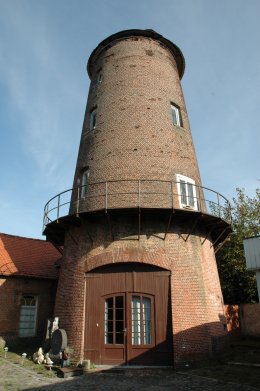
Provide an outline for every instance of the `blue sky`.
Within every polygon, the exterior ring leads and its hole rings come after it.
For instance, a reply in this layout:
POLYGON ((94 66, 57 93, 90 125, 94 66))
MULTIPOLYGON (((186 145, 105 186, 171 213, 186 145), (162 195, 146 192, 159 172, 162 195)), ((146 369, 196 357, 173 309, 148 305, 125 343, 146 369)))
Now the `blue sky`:
POLYGON ((260 183, 259 160, 260 130, 260 1, 256 0, 192 0, 95 0, 0 0, 0 123, 1 127, 0 160, 0 231, 16 235, 41 238, 43 208, 48 199, 60 192, 71 187, 74 173, 89 83, 85 68, 88 57, 101 40, 118 31, 131 28, 154 29, 180 47, 186 59, 186 69, 182 83, 203 184, 221 193, 231 199, 235 194, 235 187, 244 187, 248 196, 253 196, 260 183))

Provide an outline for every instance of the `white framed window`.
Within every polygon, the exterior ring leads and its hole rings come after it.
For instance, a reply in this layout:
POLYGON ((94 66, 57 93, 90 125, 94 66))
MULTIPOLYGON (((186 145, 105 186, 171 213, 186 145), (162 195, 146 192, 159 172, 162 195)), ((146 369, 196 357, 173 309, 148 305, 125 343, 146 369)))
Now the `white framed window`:
POLYGON ((81 174, 80 185, 81 187, 80 192, 80 196, 81 198, 85 198, 87 194, 88 181, 89 175, 89 169, 85 169, 81 174))
POLYGON ((185 208, 189 209, 198 210, 198 204, 197 200, 196 191, 195 181, 192 179, 188 177, 178 174, 176 175, 177 181, 177 188, 180 206, 181 208, 185 208))
POLYGON ((90 112, 90 122, 89 127, 90 125, 90 130, 91 130, 95 129, 96 125, 96 118, 97 114, 97 110, 96 108, 94 109, 90 112))
POLYGON ((23 295, 21 299, 20 315, 19 324, 19 337, 31 337, 35 336, 36 332, 37 307, 37 298, 36 296, 28 295, 23 295))
POLYGON ((174 125, 182 127, 180 126, 182 126, 182 122, 180 109, 176 104, 172 103, 171 104, 171 110, 172 120, 174 125))

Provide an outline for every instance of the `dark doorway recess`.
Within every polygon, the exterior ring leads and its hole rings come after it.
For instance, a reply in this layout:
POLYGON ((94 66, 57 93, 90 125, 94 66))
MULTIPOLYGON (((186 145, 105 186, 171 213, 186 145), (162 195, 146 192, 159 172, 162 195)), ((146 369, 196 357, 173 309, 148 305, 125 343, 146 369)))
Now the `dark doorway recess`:
POLYGON ((97 364, 132 365, 173 365, 172 340, 172 329, 170 297, 170 272, 155 266, 136 263, 121 263, 108 265, 96 269, 86 274, 86 317, 85 340, 85 358, 90 360, 97 364))

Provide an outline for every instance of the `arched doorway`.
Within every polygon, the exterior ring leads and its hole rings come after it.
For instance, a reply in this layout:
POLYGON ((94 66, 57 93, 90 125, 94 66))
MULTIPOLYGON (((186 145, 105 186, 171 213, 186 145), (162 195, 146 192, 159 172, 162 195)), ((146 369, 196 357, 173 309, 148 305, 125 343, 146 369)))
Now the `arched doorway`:
POLYGON ((85 357, 97 364, 132 365, 172 365, 172 333, 170 295, 170 272, 155 266, 136 263, 118 263, 98 268, 86 274, 86 317, 85 340, 85 357))

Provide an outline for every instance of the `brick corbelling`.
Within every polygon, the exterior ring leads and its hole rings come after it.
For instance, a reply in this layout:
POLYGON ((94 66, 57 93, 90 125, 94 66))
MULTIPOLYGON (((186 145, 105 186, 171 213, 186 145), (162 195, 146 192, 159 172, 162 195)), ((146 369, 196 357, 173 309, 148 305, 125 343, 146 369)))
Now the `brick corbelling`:
POLYGON ((113 263, 130 262, 144 263, 153 265, 161 267, 171 271, 171 263, 166 254, 157 251, 151 252, 143 249, 129 248, 117 248, 117 249, 107 252, 86 258, 88 259, 85 262, 85 272, 88 272, 98 267, 113 263))

